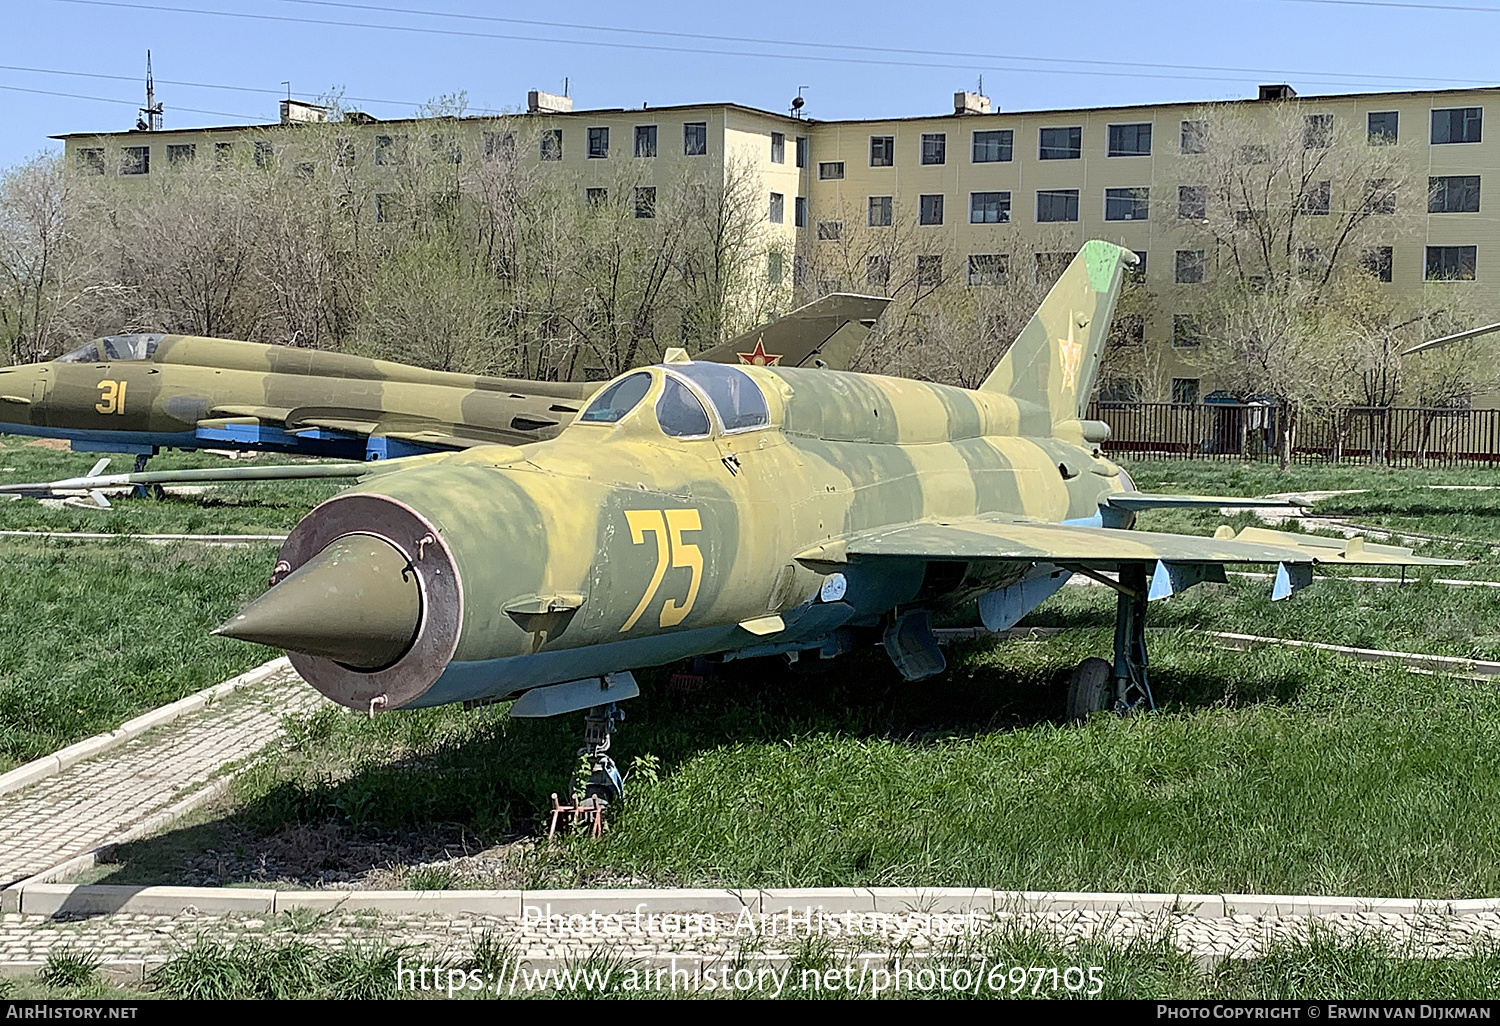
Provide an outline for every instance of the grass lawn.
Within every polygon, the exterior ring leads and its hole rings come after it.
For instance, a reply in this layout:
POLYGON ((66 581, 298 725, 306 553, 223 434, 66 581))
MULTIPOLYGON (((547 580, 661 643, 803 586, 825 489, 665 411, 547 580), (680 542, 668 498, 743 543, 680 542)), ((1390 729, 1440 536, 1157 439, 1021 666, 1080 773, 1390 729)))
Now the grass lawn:
MULTIPOLYGON (((1103 716, 1079 728, 1060 722, 1067 673, 1080 658, 1109 651, 1113 595, 1103 588, 1067 588, 1026 622, 1079 628, 1048 640, 965 646, 951 652, 949 672, 913 688, 875 651, 805 670, 775 661, 733 665, 696 693, 673 692, 666 671, 647 671, 614 751, 634 779, 605 840, 534 844, 551 792, 565 788, 580 734, 580 717, 512 722, 502 708, 418 710, 369 719, 331 709, 292 723, 286 744, 241 777, 229 803, 170 834, 122 848, 108 882, 345 881, 407 861, 427 864, 395 880, 424 886, 713 885, 971 885, 997 888, 1358 894, 1444 898, 1500 894, 1500 684, 1417 675, 1304 651, 1227 652, 1185 629, 1201 627, 1442 654, 1500 657, 1498 589, 1452 589, 1421 582, 1401 588, 1328 579, 1282 603, 1269 602, 1270 582, 1238 579, 1226 586, 1202 586, 1151 609, 1152 678, 1161 711, 1124 720, 1103 716), (490 862, 452 862, 444 852, 492 851, 490 862)), ((1488 472, 1399 471, 1166 462, 1130 464, 1139 488, 1231 494, 1366 487, 1396 528, 1428 523, 1432 503, 1454 503, 1451 533, 1490 542, 1489 492, 1433 492, 1420 484, 1484 484, 1488 472)), ((1488 545, 1438 543, 1421 551, 1476 560, 1441 575, 1500 580, 1488 545)), ((1207 533, 1223 519, 1213 512, 1161 511, 1144 518, 1142 527, 1207 533)))
MULTIPOLYGON (((1094 996, 1106 1000, 1378 1000, 1399 996, 1429 1000, 1489 1000, 1500 982, 1500 952, 1483 949, 1466 958, 1431 958, 1371 939, 1340 940, 1318 932, 1305 941, 1277 943, 1258 958, 1226 961, 1205 969, 1161 939, 1118 945, 1089 940, 1067 947, 1045 932, 1014 930, 973 942, 967 949, 920 964, 972 971, 975 965, 1011 967, 1095 966, 1103 988, 1094 996)), ((397 962, 441 965, 444 982, 450 969, 485 983, 510 980, 513 951, 485 936, 468 959, 439 959, 394 940, 385 944, 353 943, 323 951, 284 931, 279 937, 227 946, 202 939, 185 943, 181 952, 154 972, 144 991, 102 984, 88 951, 58 950, 36 977, 0 981, 0 1000, 130 1000, 139 998, 224 1000, 316 998, 326 1000, 416 998, 449 1000, 441 988, 424 991, 397 990, 397 962)), ((518 986, 515 997, 685 997, 684 993, 641 991, 630 984, 641 972, 634 960, 608 953, 563 964, 564 972, 593 972, 594 989, 559 987, 557 977, 531 995, 518 986)), ((841 955, 809 943, 791 958, 779 995, 770 988, 728 996, 802 998, 852 996, 815 990, 814 979, 847 964, 841 955)), ((1033 994, 1034 972, 1015 983, 1008 972, 998 976, 999 993, 980 986, 980 998, 1080 997, 1062 988, 1033 994)), ((968 998, 970 994, 934 991, 885 995, 899 997, 968 998)), ((492 994, 468 991, 461 976, 453 999, 482 1000, 492 994)))
MULTIPOLYGON (((276 654, 269 649, 207 634, 263 588, 278 546, 266 542, 243 548, 212 548, 196 545, 157 546, 123 539, 103 543, 0 537, 5 578, 0 591, 0 772, 117 725, 135 715, 242 672, 276 654)), ((162 500, 119 500, 109 511, 44 506, 35 499, 0 499, 0 529, 132 533, 283 533, 334 487, 317 481, 260 486, 241 485, 162 500)), ((35 445, 17 436, 0 436, 0 481, 43 481, 85 473, 96 457, 35 445)), ((172 453, 154 459, 152 469, 215 465, 221 456, 172 453)), ((127 470, 131 457, 117 457, 113 469, 127 470)))
MULTIPOLYGON (((1500 732, 1500 685, 1420 676, 1301 651, 1224 652, 1183 628, 1201 627, 1464 656, 1500 657, 1500 589, 1449 589, 1423 582, 1400 588, 1331 580, 1274 605, 1266 581, 1236 580, 1228 586, 1202 586, 1152 609, 1152 669, 1160 713, 1075 727, 1059 722, 1068 671, 1082 656, 1107 652, 1113 603, 1106 589, 1068 588, 1027 621, 1079 629, 1045 641, 971 645, 951 652, 949 673, 913 688, 875 651, 799 671, 773 660, 733 666, 694 694, 673 692, 666 671, 649 671, 615 747, 623 767, 636 769, 629 798, 603 843, 510 844, 486 880, 534 885, 606 882, 757 885, 935 884, 1038 888, 1351 893, 1453 897, 1500 893, 1500 765, 1491 758, 1500 732)), ((232 802, 209 818, 123 850, 112 881, 184 882, 183 859, 213 848, 226 881, 276 877, 311 881, 306 838, 354 877, 401 852, 491 848, 536 835, 552 791, 565 788, 580 730, 576 718, 511 722, 502 706, 469 713, 450 707, 366 719, 331 709, 295 723, 284 747, 241 778, 232 802), (255 858, 280 844, 288 869, 255 858)), ((275 545, 225 549, 1 539, 8 581, 0 596, 0 770, 237 673, 269 656, 268 650, 206 634, 262 587, 275 545)), ((1500 492, 1428 490, 1423 484, 1486 484, 1489 471, 1413 471, 1161 461, 1129 464, 1139 488, 1234 494, 1365 487, 1330 511, 1477 541, 1422 549, 1476 561, 1442 574, 1500 580, 1490 523, 1500 492)), ((332 486, 298 484, 119 503, 114 513, 44 509, 31 499, 0 504, 3 527, 217 532, 285 530, 332 486)), ((7 440, 0 459, 16 479, 62 477, 88 458, 7 440)), ((1160 511, 1143 518, 1143 528, 1208 533, 1222 518, 1213 512, 1160 511)), ((464 872, 433 869, 430 884, 457 886, 479 882, 464 872)), ((172 457, 199 466, 217 457, 172 457)))

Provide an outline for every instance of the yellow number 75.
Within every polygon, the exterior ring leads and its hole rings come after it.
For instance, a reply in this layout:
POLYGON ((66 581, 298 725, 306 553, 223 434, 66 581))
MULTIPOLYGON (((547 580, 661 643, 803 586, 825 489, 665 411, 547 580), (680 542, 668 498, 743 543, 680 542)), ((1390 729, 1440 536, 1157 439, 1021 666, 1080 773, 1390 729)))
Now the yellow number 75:
POLYGON ((699 594, 704 566, 703 556, 698 546, 683 540, 683 532, 702 530, 700 514, 696 508, 660 510, 629 510, 625 512, 633 544, 644 544, 647 533, 654 536, 657 548, 657 560, 653 574, 643 597, 620 631, 627 632, 636 624, 657 594, 669 565, 674 568, 688 568, 692 572, 685 600, 680 604, 670 598, 664 602, 660 616, 660 627, 670 627, 679 624, 691 611, 699 594))

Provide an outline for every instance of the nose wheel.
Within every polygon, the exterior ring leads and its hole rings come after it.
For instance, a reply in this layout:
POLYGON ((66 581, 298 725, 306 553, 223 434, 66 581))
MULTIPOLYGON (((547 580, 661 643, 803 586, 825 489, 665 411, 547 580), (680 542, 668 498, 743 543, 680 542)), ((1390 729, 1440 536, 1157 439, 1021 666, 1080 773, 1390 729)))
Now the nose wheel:
POLYGON ((561 804, 556 793, 551 794, 552 805, 548 837, 552 839, 561 824, 572 828, 588 825, 592 837, 600 838, 605 827, 604 817, 611 800, 623 797, 623 780, 616 765, 608 753, 615 724, 624 720, 624 712, 614 703, 588 708, 585 719, 584 744, 578 751, 579 767, 571 805, 561 804))

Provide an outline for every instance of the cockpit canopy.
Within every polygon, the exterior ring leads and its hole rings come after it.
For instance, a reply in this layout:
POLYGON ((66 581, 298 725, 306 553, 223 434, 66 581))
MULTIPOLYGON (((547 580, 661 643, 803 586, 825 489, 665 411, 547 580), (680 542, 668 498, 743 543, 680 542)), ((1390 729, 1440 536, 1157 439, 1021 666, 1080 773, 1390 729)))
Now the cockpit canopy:
POLYGON ((164 337, 164 333, 138 333, 107 336, 97 339, 75 350, 57 358, 56 362, 79 363, 90 363, 149 360, 153 357, 159 343, 164 337))
MULTIPOLYGON (((683 362, 657 368, 664 380, 655 407, 657 423, 665 435, 678 438, 705 437, 713 431, 708 408, 712 408, 721 432, 730 433, 764 427, 769 424, 769 413, 765 397, 751 377, 733 366, 702 362, 683 362)), ((650 391, 654 377, 652 371, 640 370, 620 378, 600 392, 578 418, 579 423, 614 424, 627 416, 650 391)))

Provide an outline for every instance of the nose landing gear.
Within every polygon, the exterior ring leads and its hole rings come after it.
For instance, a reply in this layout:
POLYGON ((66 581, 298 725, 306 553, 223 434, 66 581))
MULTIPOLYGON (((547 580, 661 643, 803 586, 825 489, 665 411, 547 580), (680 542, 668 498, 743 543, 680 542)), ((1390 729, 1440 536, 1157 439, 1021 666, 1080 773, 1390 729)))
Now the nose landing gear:
POLYGON ((585 718, 584 743, 578 752, 579 771, 571 806, 561 804, 556 793, 551 794, 552 807, 548 835, 549 839, 555 836, 560 822, 572 828, 587 825, 593 838, 601 837, 605 826, 604 816, 611 799, 623 798, 623 780, 616 765, 608 753, 615 724, 624 720, 624 712, 614 702, 589 708, 585 718))

